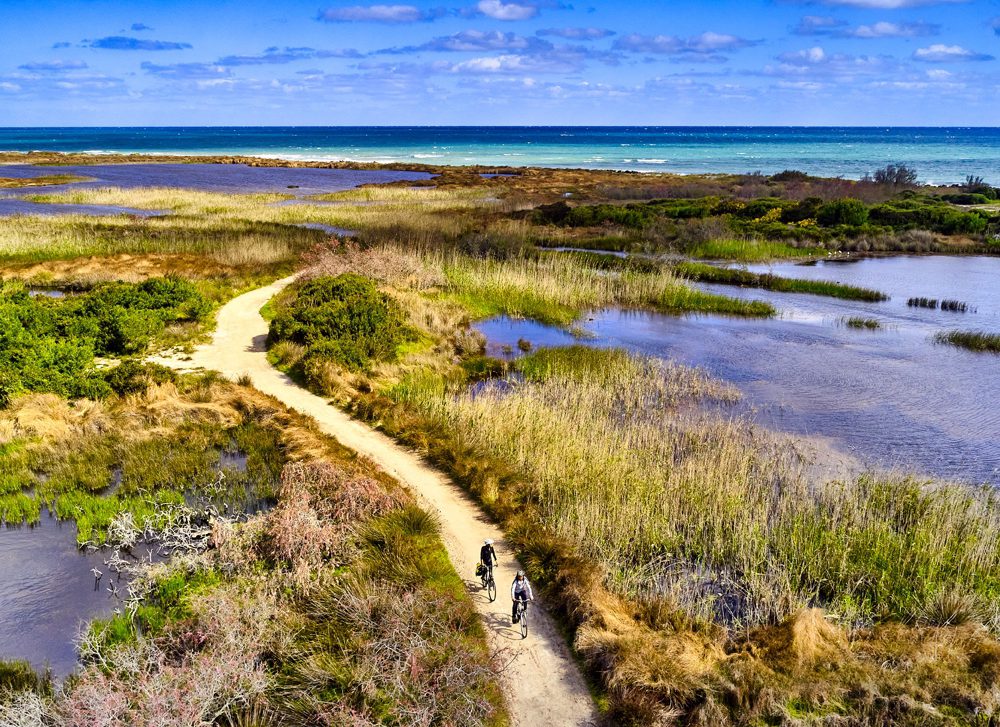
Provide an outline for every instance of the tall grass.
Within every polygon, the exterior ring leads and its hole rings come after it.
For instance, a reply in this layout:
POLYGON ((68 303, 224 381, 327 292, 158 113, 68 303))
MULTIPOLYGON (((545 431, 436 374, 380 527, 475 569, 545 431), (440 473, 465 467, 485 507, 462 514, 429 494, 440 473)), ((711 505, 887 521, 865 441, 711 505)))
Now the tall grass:
POLYGON ((94 189, 79 189, 46 194, 29 195, 25 199, 38 203, 76 204, 87 205, 104 205, 154 210, 168 210, 181 214, 221 214, 238 212, 289 199, 292 195, 269 193, 230 194, 202 191, 151 187, 129 188, 106 187, 94 189))
POLYGON ((694 262, 683 262, 675 265, 675 271, 682 276, 705 282, 761 288, 780 292, 803 293, 870 302, 886 301, 889 297, 879 291, 829 281, 787 278, 771 274, 759 274, 736 268, 726 268, 694 262))
POLYGON ((726 260, 749 263, 766 261, 771 259, 809 257, 816 255, 820 250, 813 248, 799 248, 780 242, 758 239, 715 239, 695 245, 686 252, 691 258, 726 260))
POLYGON ((124 254, 134 255, 155 254, 203 256, 223 265, 254 268, 290 262, 303 250, 325 237, 321 232, 272 223, 192 217, 168 217, 139 220, 125 215, 96 218, 80 214, 54 217, 24 217, 0 218, 0 261, 11 263, 31 263, 87 257, 105 257, 124 254))
POLYGON ((993 491, 930 485, 911 479, 872 475, 811 489, 788 451, 746 422, 689 413, 692 401, 731 396, 725 389, 689 369, 631 357, 621 352, 575 348, 541 352, 521 360, 519 376, 468 391, 451 391, 433 377, 412 378, 390 394, 452 432, 471 449, 509 463, 524 475, 526 501, 538 502, 540 522, 602 564, 611 583, 624 595, 651 593, 667 597, 695 618, 745 626, 775 622, 806 605, 823 605, 855 623, 884 618, 912 619, 940 592, 958 588, 986 602, 1000 591, 1000 500, 993 491))
POLYGON ((228 194, 166 188, 144 188, 130 189, 112 188, 79 190, 47 195, 36 195, 28 198, 37 202, 109 205, 156 210, 170 210, 176 214, 214 220, 248 223, 291 225, 314 223, 365 231, 383 238, 389 235, 429 243, 442 238, 452 240, 474 230, 473 221, 478 213, 499 210, 504 206, 488 189, 411 189, 399 187, 374 187, 305 198, 293 204, 278 204, 292 199, 290 195, 272 194, 228 194))
POLYGON ((24 178, 12 178, 0 176, 0 189, 23 188, 42 186, 67 184, 86 180, 88 178, 70 174, 55 174, 24 178))
POLYGON ((499 314, 530 318, 556 325, 569 325, 584 311, 606 306, 643 307, 669 312, 697 312, 760 316, 774 315, 771 305, 757 301, 741 301, 692 289, 667 270, 648 272, 626 269, 614 271, 596 269, 568 256, 546 256, 502 261, 489 259, 481 260, 455 255, 441 258, 450 293, 480 316, 499 314))

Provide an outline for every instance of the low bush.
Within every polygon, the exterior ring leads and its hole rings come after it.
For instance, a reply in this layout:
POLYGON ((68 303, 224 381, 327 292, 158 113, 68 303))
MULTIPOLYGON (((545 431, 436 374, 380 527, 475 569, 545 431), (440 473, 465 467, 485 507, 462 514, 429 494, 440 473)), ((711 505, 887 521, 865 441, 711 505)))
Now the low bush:
POLYGON ((818 208, 816 218, 820 224, 827 226, 845 225, 855 227, 864 225, 868 221, 869 214, 867 206, 858 199, 843 199, 826 203, 818 208))
POLYGON ((395 360, 399 346, 412 336, 399 305, 376 287, 374 281, 355 274, 318 277, 294 287, 275 304, 276 312, 270 324, 268 342, 271 346, 286 341, 305 346, 307 350, 301 364, 307 369, 315 363, 333 361, 353 371, 367 370, 375 363, 395 360))

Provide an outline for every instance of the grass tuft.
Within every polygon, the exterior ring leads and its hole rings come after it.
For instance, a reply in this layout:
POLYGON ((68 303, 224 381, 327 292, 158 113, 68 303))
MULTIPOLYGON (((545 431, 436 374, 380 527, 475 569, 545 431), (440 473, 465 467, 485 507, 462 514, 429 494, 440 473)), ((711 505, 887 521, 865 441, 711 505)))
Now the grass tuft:
POLYGON ((947 344, 978 352, 1000 353, 1000 334, 991 333, 983 331, 966 331, 955 330, 939 333, 934 337, 938 343, 947 344))
POLYGON ((844 320, 845 325, 851 328, 869 330, 879 330, 882 326, 879 320, 871 318, 857 317, 849 317, 844 320))

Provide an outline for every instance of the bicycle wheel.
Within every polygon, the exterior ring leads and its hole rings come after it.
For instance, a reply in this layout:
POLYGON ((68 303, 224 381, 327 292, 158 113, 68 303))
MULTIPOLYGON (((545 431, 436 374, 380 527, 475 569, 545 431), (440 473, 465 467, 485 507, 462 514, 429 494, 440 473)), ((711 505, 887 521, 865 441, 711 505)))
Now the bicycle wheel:
POLYGON ((496 600, 497 591, 496 584, 495 580, 491 577, 490 577, 487 584, 487 589, 489 601, 492 602, 496 600))
POLYGON ((528 633, 527 606, 526 604, 521 607, 520 623, 520 627, 522 639, 526 638, 528 633))

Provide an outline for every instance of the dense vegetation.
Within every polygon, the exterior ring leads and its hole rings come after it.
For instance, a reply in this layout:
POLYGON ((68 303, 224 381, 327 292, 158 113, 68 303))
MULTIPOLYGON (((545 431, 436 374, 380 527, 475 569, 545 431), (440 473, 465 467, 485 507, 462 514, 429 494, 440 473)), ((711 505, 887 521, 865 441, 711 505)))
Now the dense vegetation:
POLYGON ((87 293, 59 298, 32 295, 23 284, 6 282, 0 289, 0 407, 23 391, 53 392, 68 397, 101 398, 128 384, 123 373, 108 374, 95 368, 95 357, 113 357, 143 353, 154 339, 169 326, 197 323, 205 319, 212 307, 191 283, 178 278, 154 278, 138 284, 118 283, 102 285, 87 293))
POLYGON ((626 724, 648 724, 678 713, 714 724, 754 725, 832 716, 882 724, 927 724, 940 709, 962 724, 976 711, 1000 707, 979 674, 1000 664, 1000 647, 980 624, 997 629, 994 601, 998 589, 1000 513, 994 493, 871 474, 817 488, 808 485, 787 451, 743 421, 686 415, 692 401, 732 396, 692 370, 633 358, 621 352, 577 348, 539 352, 520 360, 511 376, 467 390, 460 379, 416 372, 382 396, 357 396, 356 411, 422 451, 468 486, 506 527, 536 581, 574 629, 581 655, 604 680, 616 718, 626 724), (921 663, 919 670, 886 668, 900 660, 921 663))
MULTIPOLYGON (((512 364, 487 358, 469 319, 503 313, 571 328, 589 310, 605 306, 665 311, 771 315, 770 305, 705 294, 685 284, 684 277, 719 276, 740 285, 877 300, 878 292, 684 265, 537 252, 533 245, 683 253, 691 257, 748 261, 824 254, 835 250, 996 251, 995 189, 975 179, 955 188, 917 187, 914 170, 896 165, 860 181, 818 179, 798 172, 684 177, 531 169, 498 180, 446 171, 424 188, 378 186, 279 206, 275 195, 227 195, 171 190, 86 190, 38 199, 170 210, 169 217, 0 221, 0 256, 18 276, 71 279, 94 274, 85 257, 113 261, 111 276, 174 270, 192 278, 238 274, 243 281, 273 279, 305 260, 312 273, 272 304, 271 356, 315 389, 349 401, 355 413, 423 452, 476 495, 504 529, 598 683, 612 720, 625 724, 967 724, 998 711, 1000 519, 995 493, 872 473, 824 486, 808 481, 788 448, 726 410, 734 392, 699 373, 611 351, 577 348, 531 353, 512 364), (331 243, 304 222, 356 229, 361 247, 331 243)), ((398 489, 248 387, 175 377, 133 361, 100 371, 93 358, 141 353, 176 326, 198 322, 197 298, 153 307, 133 285, 117 284, 57 301, 31 300, 7 287, 2 307, 19 333, 1 340, 11 360, 47 362, 27 384, 19 367, 0 421, 0 506, 6 522, 30 521, 44 506, 79 523, 82 541, 111 539, 127 513, 133 525, 166 525, 162 515, 194 498, 217 503, 262 494, 277 507, 244 523, 216 520, 212 548, 146 574, 143 604, 89 630, 84 675, 53 701, 18 664, 4 671, 56 719, 113 725, 213 721, 225 724, 495 724, 504 717, 479 625, 429 519, 398 489), (21 395, 31 390, 114 398, 70 407, 52 395, 21 395), (48 348, 72 343, 83 351, 79 370, 48 348), (59 412, 32 430, 30 406, 59 412), (64 420, 74 422, 59 444, 45 431, 64 420), (246 471, 229 462, 247 454, 246 471)), ((875 330, 875 319, 849 319, 844 325, 875 330)))
POLYGON ((795 200, 768 197, 746 200, 713 197, 657 200, 639 203, 571 206, 564 202, 538 208, 531 216, 533 223, 585 228, 607 226, 642 231, 660 228, 665 235, 680 222, 691 220, 717 220, 721 234, 742 234, 778 240, 789 239, 819 243, 843 237, 923 230, 949 235, 983 233, 993 217, 988 211, 961 209, 941 197, 905 191, 885 202, 870 204, 851 197, 826 201, 818 197, 795 200))
MULTIPOLYGON (((690 369, 633 357, 623 352, 576 348, 538 351, 509 364, 489 359, 459 335, 464 321, 447 313, 456 300, 466 309, 525 310, 524 292, 547 290, 545 266, 524 268, 533 285, 497 287, 497 294, 439 267, 435 256, 416 258, 385 248, 361 252, 337 251, 316 265, 327 274, 351 268, 372 277, 411 311, 411 323, 437 342, 438 357, 425 353, 355 380, 327 378, 324 393, 352 397, 354 412, 423 452, 471 490, 502 524, 549 603, 559 607, 582 655, 607 690, 613 715, 624 724, 649 724, 678 715, 712 724, 780 723, 784 719, 817 720, 828 716, 890 724, 923 724, 940 710, 962 719, 997 706, 986 682, 976 681, 984 664, 1000 664, 994 597, 1000 587, 999 511, 993 492, 872 473, 819 487, 808 481, 795 454, 744 419, 725 415, 734 392, 690 369), (917 671, 884 667, 902 660, 934 665, 917 671)), ((476 262, 480 279, 511 282, 527 262, 519 260, 476 262)), ((566 266, 588 261, 601 270, 590 289, 602 290, 608 276, 629 269, 628 263, 568 254, 566 266)), ((569 300, 574 287, 562 283, 542 300, 569 300)), ((872 329, 868 318, 845 324, 872 329)))

